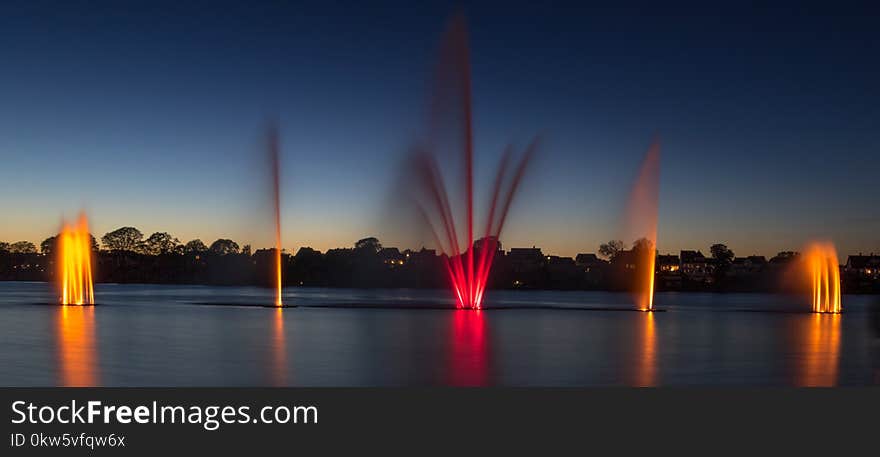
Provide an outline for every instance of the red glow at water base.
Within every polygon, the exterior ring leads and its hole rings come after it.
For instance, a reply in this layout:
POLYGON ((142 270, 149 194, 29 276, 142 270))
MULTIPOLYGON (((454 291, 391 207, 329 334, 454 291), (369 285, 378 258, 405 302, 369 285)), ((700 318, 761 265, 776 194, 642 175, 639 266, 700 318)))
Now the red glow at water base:
POLYGON ((478 250, 474 243, 474 187, 471 82, 467 33, 463 17, 459 15, 450 23, 441 53, 441 63, 438 69, 437 85, 432 104, 432 120, 428 142, 414 149, 412 162, 417 183, 422 193, 416 197, 423 219, 430 228, 434 243, 444 255, 446 269, 458 308, 481 309, 491 269, 507 214, 526 170, 537 148, 537 140, 532 141, 518 161, 514 161, 512 146, 505 149, 491 189, 488 215, 478 250), (458 206, 448 190, 439 164, 453 162, 461 158, 460 183, 450 189, 461 197, 458 206), (441 150, 452 152, 441 160, 441 150), (456 211, 465 213, 457 218, 456 211), (463 219, 463 228, 457 225, 463 219))
POLYGON ((280 141, 277 126, 273 124, 270 126, 268 134, 268 155, 272 178, 272 188, 274 219, 274 240, 275 244, 274 255, 274 272, 275 296, 275 307, 283 307, 282 292, 282 257, 280 199, 280 141))
POLYGON ((636 270, 637 277, 635 291, 635 298, 638 309, 646 311, 653 310, 654 287, 657 237, 659 180, 660 160, 660 143, 656 139, 649 148, 642 162, 627 205, 626 222, 627 239, 637 240, 633 248, 636 259, 636 270))
POLYGON ((94 305, 94 290, 92 276, 92 259, 91 238, 86 215, 82 212, 75 224, 64 223, 61 231, 57 239, 57 263, 61 296, 59 301, 63 305, 94 305))
POLYGON ((815 242, 808 245, 803 254, 803 259, 811 288, 811 295, 812 311, 816 313, 838 313, 842 312, 841 301, 841 291, 839 263, 836 250, 832 242, 815 242))

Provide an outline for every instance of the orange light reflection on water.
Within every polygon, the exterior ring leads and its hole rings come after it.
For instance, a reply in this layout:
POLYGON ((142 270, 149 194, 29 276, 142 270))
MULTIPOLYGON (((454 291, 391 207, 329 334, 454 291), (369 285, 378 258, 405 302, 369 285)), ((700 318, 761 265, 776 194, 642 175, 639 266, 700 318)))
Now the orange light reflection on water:
POLYGON ((85 387, 98 385, 98 375, 94 320, 94 307, 88 306, 62 306, 58 308, 57 328, 58 370, 59 376, 58 385, 68 387, 85 387))
POLYGON ((284 309, 278 306, 274 311, 271 346, 272 356, 272 361, 271 374, 274 386, 283 386, 287 385, 287 360, 286 341, 284 317, 284 309))
POLYGON ((795 383, 800 386, 819 387, 833 386, 837 385, 840 350, 841 314, 812 314, 801 319, 798 325, 798 333, 801 337, 804 351, 799 373, 795 383))
POLYGON ((639 321, 638 337, 642 340, 638 346, 638 354, 635 362, 636 368, 634 380, 634 385, 641 387, 649 387, 657 385, 657 374, 656 333, 654 312, 637 313, 639 321))

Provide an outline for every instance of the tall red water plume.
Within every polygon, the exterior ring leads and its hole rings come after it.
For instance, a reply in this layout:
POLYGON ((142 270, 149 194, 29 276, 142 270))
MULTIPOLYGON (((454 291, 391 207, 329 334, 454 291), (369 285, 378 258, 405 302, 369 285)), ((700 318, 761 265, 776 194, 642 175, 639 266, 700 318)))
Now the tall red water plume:
POLYGON ((420 145, 413 148, 412 161, 414 178, 417 185, 415 197, 424 220, 429 227, 435 244, 444 256, 447 273, 459 308, 481 309, 491 268, 508 211, 528 165, 537 148, 536 138, 515 161, 512 146, 505 149, 491 189, 491 199, 478 253, 474 243, 474 160, 470 64, 467 34, 464 17, 460 15, 451 20, 442 45, 440 62, 430 108, 430 120, 426 137, 420 145), (447 188, 446 181, 459 178, 457 185, 447 188), (461 161, 456 175, 456 160, 461 161), (441 169, 441 164, 446 165, 446 170, 441 169), (464 226, 458 225, 463 219, 464 226))
POLYGON ((653 305, 657 236, 660 153, 660 145, 658 140, 654 140, 647 152, 643 160, 629 198, 626 215, 626 240, 636 240, 632 250, 636 260, 636 284, 635 288, 636 302, 638 309, 648 311, 653 310, 653 305))

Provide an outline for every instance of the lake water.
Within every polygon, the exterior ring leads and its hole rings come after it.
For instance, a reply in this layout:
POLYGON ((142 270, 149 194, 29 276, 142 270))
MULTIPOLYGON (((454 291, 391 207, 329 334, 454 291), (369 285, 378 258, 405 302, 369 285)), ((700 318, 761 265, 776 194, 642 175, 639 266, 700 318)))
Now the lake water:
POLYGON ((259 288, 97 284, 97 307, 68 307, 45 304, 56 301, 51 286, 42 283, 0 282, 0 386, 98 385, 103 386, 281 386, 492 385, 517 386, 674 385, 863 385, 878 382, 880 342, 868 323, 871 296, 844 296, 842 315, 817 315, 801 312, 810 308, 800 297, 763 294, 699 294, 659 293, 655 300, 659 313, 628 312, 633 302, 628 294, 596 292, 489 291, 487 301, 498 308, 477 312, 437 309, 452 302, 446 291, 286 288, 285 302, 299 307, 280 310, 253 306, 207 306, 203 303, 232 304, 272 303, 270 292, 259 288))

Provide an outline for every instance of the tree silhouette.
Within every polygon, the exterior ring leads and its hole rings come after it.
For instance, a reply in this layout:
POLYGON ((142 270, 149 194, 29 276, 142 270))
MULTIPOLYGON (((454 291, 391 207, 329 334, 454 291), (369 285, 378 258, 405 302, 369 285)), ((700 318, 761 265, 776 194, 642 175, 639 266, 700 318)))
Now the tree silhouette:
POLYGON ((19 241, 12 243, 9 247, 9 252, 17 254, 32 254, 37 253, 36 246, 32 243, 28 241, 19 241))
POLYGON ((374 254, 379 252, 382 248, 382 246, 378 239, 374 237, 369 237, 357 241, 355 244, 355 250, 363 252, 368 252, 374 254))
POLYGON ((58 235, 46 239, 40 243, 40 251, 43 255, 47 256, 51 256, 54 252, 57 242, 58 235))
POLYGON ((610 260, 617 256, 624 248, 624 243, 620 240, 612 240, 607 243, 601 244, 598 251, 600 255, 610 260))
POLYGON ((632 247, 633 251, 652 250, 654 247, 654 243, 648 239, 643 237, 638 239, 634 241, 632 247))
POLYGON ((212 243, 209 249, 213 254, 219 255, 238 254, 240 251, 239 245, 233 241, 228 239, 218 239, 212 243))
POLYGON ((173 237, 166 232, 155 232, 143 242, 143 253, 150 255, 155 255, 177 253, 180 243, 178 239, 173 237))
POLYGON ((199 239, 195 239, 186 243, 183 249, 185 253, 192 254, 196 254, 203 253, 208 251, 208 247, 199 239))
POLYGON ((718 243, 720 244, 714 244, 710 247, 710 251, 713 258, 718 262, 729 264, 734 259, 734 255, 733 251, 729 249, 726 245, 718 243))
POLYGON ((143 238, 143 234, 137 229, 133 227, 123 227, 106 234, 100 239, 108 250, 123 251, 130 251, 135 252, 140 249, 143 238))
POLYGON ((734 257, 734 253, 726 245, 718 243, 719 244, 713 244, 710 248, 711 255, 715 262, 714 273, 716 283, 722 279, 723 279, 729 269, 734 257))
POLYGON ((0 252, 8 252, 10 248, 10 244, 6 242, 0 242, 0 252))
POLYGON ((792 251, 782 251, 777 253, 778 254, 774 257, 783 260, 789 260, 794 258, 798 256, 798 252, 792 251))

